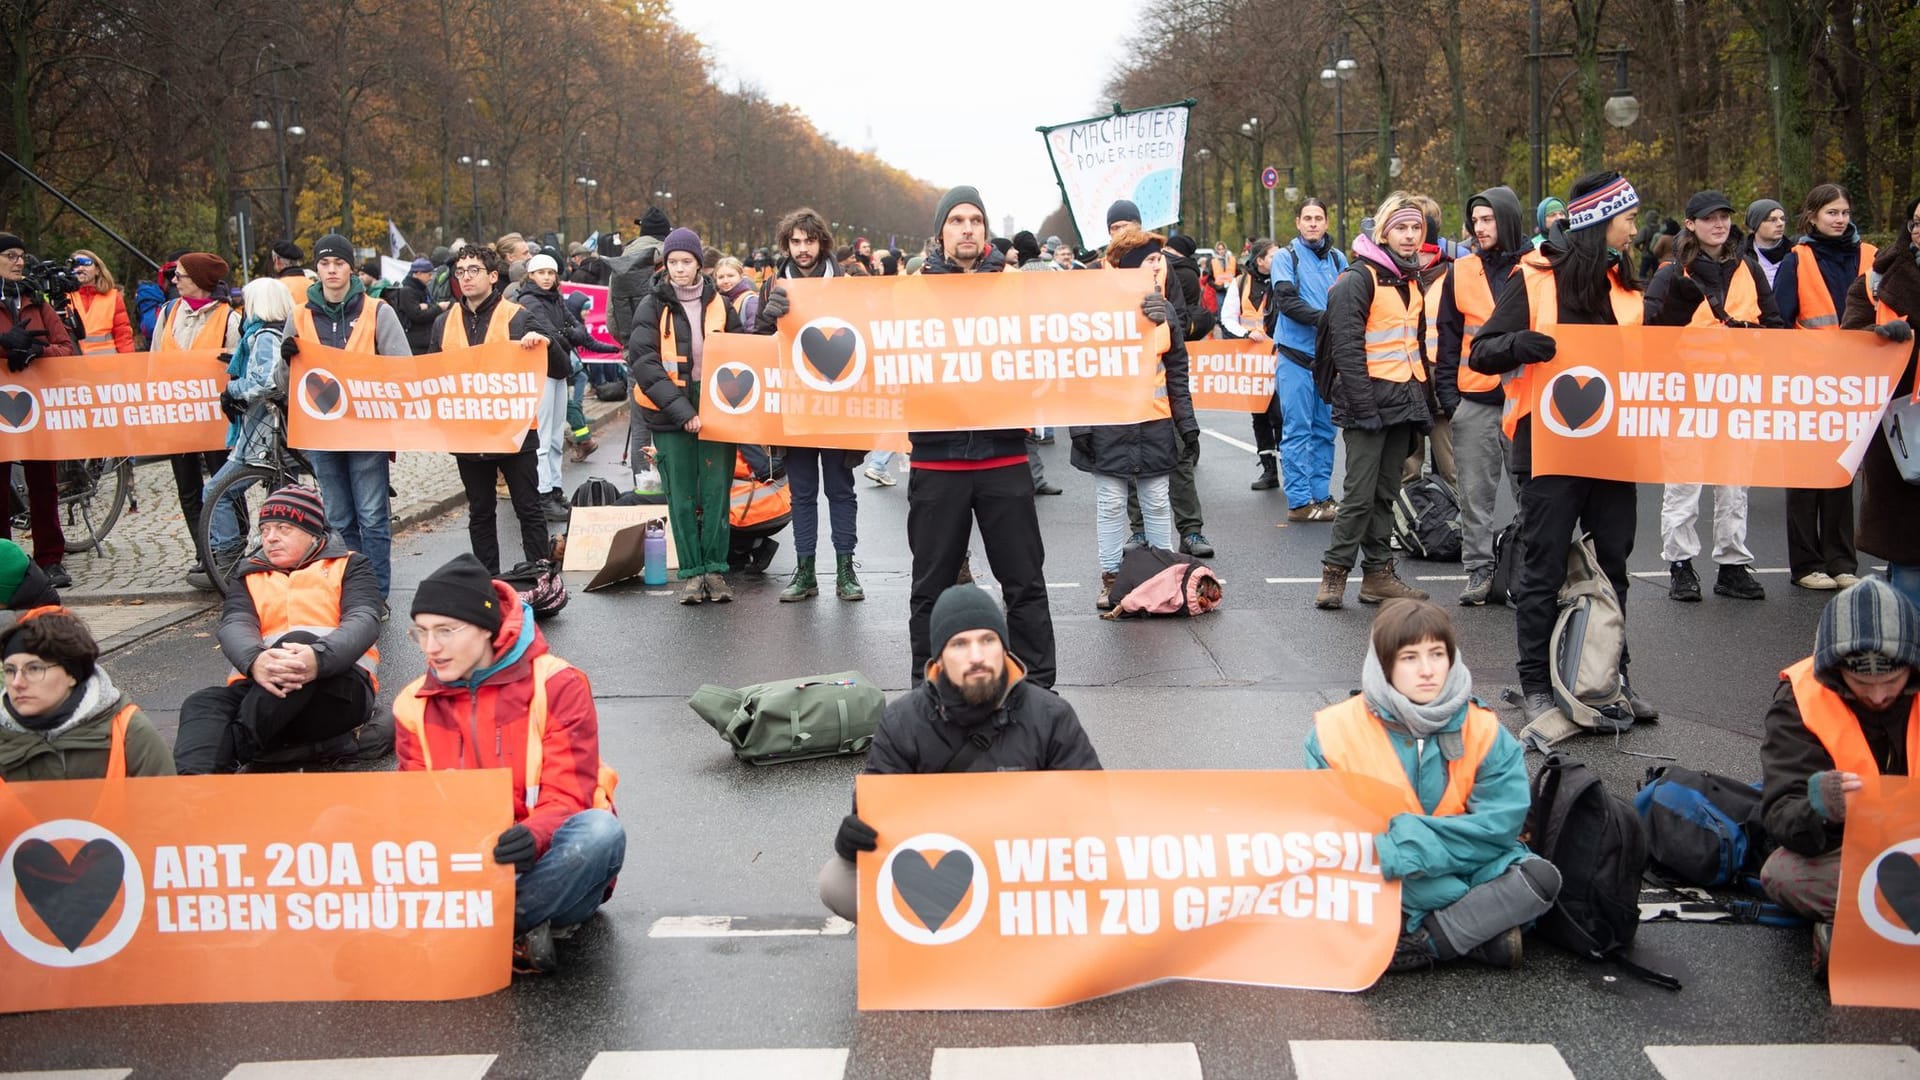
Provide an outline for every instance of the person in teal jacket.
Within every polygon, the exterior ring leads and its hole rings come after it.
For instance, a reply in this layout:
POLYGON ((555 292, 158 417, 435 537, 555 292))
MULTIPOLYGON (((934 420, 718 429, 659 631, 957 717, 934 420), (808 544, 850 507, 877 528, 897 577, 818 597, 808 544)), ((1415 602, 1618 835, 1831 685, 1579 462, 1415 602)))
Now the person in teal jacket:
POLYGON ((1521 958, 1521 932, 1550 909, 1562 883, 1556 868, 1527 849, 1518 839, 1531 802, 1523 747, 1472 694, 1472 675, 1460 655, 1449 615, 1427 601, 1397 600, 1384 605, 1372 627, 1370 649, 1363 668, 1361 694, 1319 712, 1304 744, 1309 769, 1339 769, 1372 775, 1406 792, 1409 809, 1390 818, 1387 831, 1374 839, 1383 876, 1400 882, 1405 927, 1388 970, 1409 971, 1432 967, 1437 961, 1465 958, 1502 968, 1517 968, 1521 958))

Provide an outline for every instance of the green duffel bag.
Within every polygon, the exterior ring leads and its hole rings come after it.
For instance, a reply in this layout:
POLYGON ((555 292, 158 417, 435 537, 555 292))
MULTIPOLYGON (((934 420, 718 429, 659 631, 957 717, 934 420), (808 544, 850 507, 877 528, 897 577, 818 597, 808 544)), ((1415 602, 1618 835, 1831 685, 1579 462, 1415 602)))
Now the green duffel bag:
POLYGON ((758 765, 865 752, 870 745, 885 707, 883 692, 861 673, 852 671, 751 685, 738 689, 704 684, 689 700, 689 706, 731 745, 737 760, 758 765))

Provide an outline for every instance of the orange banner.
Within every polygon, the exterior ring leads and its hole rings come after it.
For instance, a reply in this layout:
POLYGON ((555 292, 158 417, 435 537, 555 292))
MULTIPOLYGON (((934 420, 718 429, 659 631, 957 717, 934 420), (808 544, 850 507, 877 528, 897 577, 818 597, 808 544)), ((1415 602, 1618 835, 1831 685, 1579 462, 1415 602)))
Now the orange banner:
POLYGON ((229 380, 216 349, 154 353, 104 354, 39 358, 21 372, 0 372, 0 460, 55 460, 183 453, 224 448, 229 425, 218 401, 229 380))
POLYGON ((410 357, 398 357, 353 353, 304 342, 290 367, 289 444, 304 449, 340 451, 425 451, 463 453, 511 453, 519 449, 529 428, 535 424, 546 375, 547 351, 504 341, 410 357))
POLYGON ((1920 1009, 1920 785, 1905 777, 1884 777, 1869 784, 1847 807, 1841 876, 1828 977, 1832 1004, 1920 1009))
POLYGON ((1847 486, 1910 351, 1870 333, 1742 329, 1560 325, 1552 330, 1559 347, 1555 361, 1533 367, 1533 465, 1535 474, 1584 476, 1637 482, 1829 488, 1847 486))
POLYGON ((475 996, 503 988, 509 981, 514 902, 513 872, 490 861, 495 838, 511 821, 511 790, 505 770, 440 772, 249 775, 26 783, 0 786, 0 1012, 92 1006, 295 1000, 432 1000, 475 996))
POLYGON ((1153 417, 1159 351, 1155 326, 1139 312, 1141 299, 1154 287, 1150 273, 1142 270, 1071 274, 998 274, 783 280, 793 305, 778 334, 783 384, 782 425, 791 434, 823 434, 1011 428, 1057 425, 1134 423, 1153 417))
POLYGON ((1055 1007, 1170 978, 1345 991, 1365 989, 1386 969, 1402 924, 1399 883, 1381 878, 1372 843, 1398 805, 1392 788, 1370 778, 1328 771, 1234 772, 1096 771, 858 777, 859 814, 878 832, 879 849, 859 858, 858 1003, 861 1009, 974 1009, 1055 1007))
POLYGON ((1192 404, 1195 409, 1216 409, 1247 413, 1264 413, 1275 392, 1275 370, 1277 356, 1271 343, 1242 339, 1192 341, 1187 343, 1192 404))
POLYGON ((779 344, 775 337, 744 334, 723 334, 705 338, 700 437, 705 439, 752 445, 818 447, 907 452, 910 444, 904 432, 837 434, 792 432, 783 425, 783 411, 793 399, 784 392, 790 378, 781 366, 779 344))

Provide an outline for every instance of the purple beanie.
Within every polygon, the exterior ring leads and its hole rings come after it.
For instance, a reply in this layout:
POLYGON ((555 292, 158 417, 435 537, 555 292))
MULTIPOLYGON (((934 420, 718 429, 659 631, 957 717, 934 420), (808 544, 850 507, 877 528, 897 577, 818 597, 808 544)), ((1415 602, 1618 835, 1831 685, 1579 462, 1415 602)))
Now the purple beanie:
POLYGON ((692 229, 680 227, 672 230, 667 236, 662 246, 662 261, 676 251, 689 253, 698 261, 703 260, 703 247, 699 237, 692 229))

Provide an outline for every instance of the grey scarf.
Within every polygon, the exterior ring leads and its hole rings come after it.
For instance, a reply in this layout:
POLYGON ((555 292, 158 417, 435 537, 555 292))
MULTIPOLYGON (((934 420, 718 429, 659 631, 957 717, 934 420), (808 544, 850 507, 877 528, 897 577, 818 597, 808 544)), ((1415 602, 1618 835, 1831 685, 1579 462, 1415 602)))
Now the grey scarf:
MULTIPOLYGON (((1434 738, 1457 719, 1472 697, 1472 677, 1462 655, 1457 652, 1439 696, 1425 705, 1416 704, 1392 686, 1380 661, 1370 646, 1362 671, 1362 688, 1367 705, 1376 715, 1405 730, 1418 739, 1434 738)), ((1450 759, 1459 757, 1461 741, 1456 730, 1451 738, 1441 737, 1443 754, 1450 759)))

